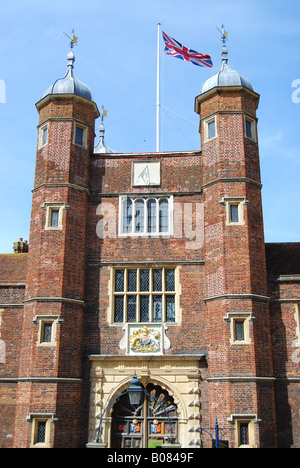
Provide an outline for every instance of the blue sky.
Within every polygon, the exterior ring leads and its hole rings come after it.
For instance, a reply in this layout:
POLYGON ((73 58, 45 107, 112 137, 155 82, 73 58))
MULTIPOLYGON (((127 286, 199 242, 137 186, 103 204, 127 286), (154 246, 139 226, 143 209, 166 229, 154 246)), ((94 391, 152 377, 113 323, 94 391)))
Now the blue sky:
MULTIPOLYGON (((300 0, 213 0, 209 2, 201 0, 84 0, 53 0, 49 2, 34 0, 2 0, 0 16, 0 102, 0 142, 0 253, 12 253, 12 243, 20 238, 29 239, 31 202, 34 174, 38 116, 35 106, 44 90, 58 78, 64 76, 67 66, 66 58, 70 44, 63 32, 70 34, 73 28, 79 39, 75 52, 75 73, 79 79, 89 85, 99 109, 103 106, 109 111, 105 124, 107 145, 119 152, 132 152, 155 151, 156 54, 157 40, 157 22, 161 23, 163 30, 183 44, 200 52, 210 54, 214 63, 213 69, 204 69, 163 54, 161 68, 162 140, 161 147, 163 151, 200 150, 200 139, 198 131, 199 116, 194 112, 194 98, 199 94, 202 82, 219 69, 222 42, 217 28, 224 23, 228 36, 229 65, 251 80, 261 98, 258 112, 265 236, 266 242, 300 242, 299 180, 300 158, 299 132, 300 98, 300 0)), ((97 122, 96 135, 98 140, 100 122, 97 122)))

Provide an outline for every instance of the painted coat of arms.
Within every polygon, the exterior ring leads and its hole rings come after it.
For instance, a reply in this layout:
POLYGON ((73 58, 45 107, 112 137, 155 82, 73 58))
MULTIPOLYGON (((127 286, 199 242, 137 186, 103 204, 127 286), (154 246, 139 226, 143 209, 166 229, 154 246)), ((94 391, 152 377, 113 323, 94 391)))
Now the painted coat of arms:
POLYGON ((135 326, 131 327, 128 331, 128 339, 130 351, 132 353, 145 354, 160 353, 162 350, 162 338, 161 327, 153 325, 148 327, 146 325, 142 326, 135 326))

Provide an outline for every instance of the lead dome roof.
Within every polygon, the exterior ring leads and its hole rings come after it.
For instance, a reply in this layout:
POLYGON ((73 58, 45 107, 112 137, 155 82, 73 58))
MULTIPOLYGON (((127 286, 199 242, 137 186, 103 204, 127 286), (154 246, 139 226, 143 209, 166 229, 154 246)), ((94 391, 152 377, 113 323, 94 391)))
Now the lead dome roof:
POLYGON ((236 71, 230 68, 228 64, 228 51, 226 46, 224 45, 222 49, 222 63, 220 68, 217 73, 216 73, 204 82, 201 88, 200 95, 216 87, 224 87, 239 86, 243 86, 253 91, 255 91, 253 86, 250 80, 241 75, 236 71))
POLYGON ((40 99, 53 94, 74 94, 82 97, 91 101, 93 101, 92 94, 90 88, 85 84, 79 80, 76 76, 74 72, 74 67, 75 57, 72 49, 68 54, 67 58, 68 60, 68 69, 66 74, 64 77, 57 80, 50 86, 45 90, 40 99))

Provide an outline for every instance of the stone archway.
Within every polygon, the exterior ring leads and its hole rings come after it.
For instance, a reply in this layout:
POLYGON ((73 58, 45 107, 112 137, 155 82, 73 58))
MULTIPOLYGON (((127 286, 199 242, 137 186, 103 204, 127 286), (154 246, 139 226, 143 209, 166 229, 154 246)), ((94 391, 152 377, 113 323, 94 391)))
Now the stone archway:
POLYGON ((141 403, 137 408, 131 405, 127 394, 120 397, 113 407, 111 429, 111 448, 154 448, 160 446, 165 442, 170 439, 177 442, 178 424, 178 419, 177 406, 172 395, 171 396, 166 388, 153 382, 149 382, 145 388, 141 403))
POLYGON ((112 434, 117 432, 113 425, 114 406, 119 395, 126 392, 130 384, 130 380, 135 372, 145 389, 149 383, 156 385, 167 391, 168 395, 172 397, 176 407, 178 421, 177 430, 177 441, 183 448, 200 447, 201 437, 199 430, 201 414, 201 387, 206 384, 202 380, 199 366, 202 356, 197 355, 173 356, 142 357, 94 355, 89 357, 92 362, 89 425, 89 435, 88 444, 96 440, 100 420, 102 416, 101 433, 101 438, 104 445, 110 449, 112 434))

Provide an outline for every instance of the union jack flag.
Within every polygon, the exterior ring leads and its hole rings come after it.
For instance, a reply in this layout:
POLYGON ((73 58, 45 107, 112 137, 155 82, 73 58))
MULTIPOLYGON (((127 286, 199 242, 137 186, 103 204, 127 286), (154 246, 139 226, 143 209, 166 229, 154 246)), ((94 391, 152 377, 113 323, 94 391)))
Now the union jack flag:
POLYGON ((204 55, 192 49, 187 48, 174 39, 169 36, 164 32, 162 31, 165 47, 164 52, 169 55, 171 55, 185 61, 189 61, 195 65, 205 67, 203 66, 212 67, 213 65, 210 55, 204 55))

